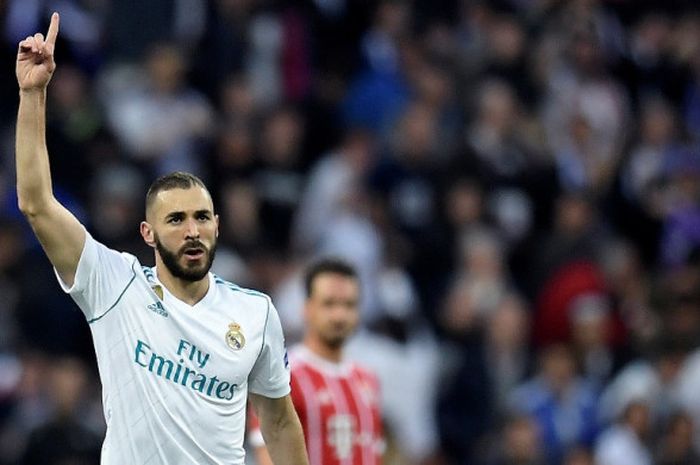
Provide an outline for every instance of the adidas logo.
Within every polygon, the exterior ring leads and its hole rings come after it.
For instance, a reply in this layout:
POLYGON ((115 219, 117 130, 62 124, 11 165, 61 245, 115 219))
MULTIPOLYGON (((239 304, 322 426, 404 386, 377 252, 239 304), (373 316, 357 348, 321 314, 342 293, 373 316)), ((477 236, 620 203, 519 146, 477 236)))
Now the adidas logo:
POLYGON ((167 311, 163 306, 161 302, 157 302, 152 304, 147 305, 147 308, 155 313, 167 318, 169 315, 167 311))

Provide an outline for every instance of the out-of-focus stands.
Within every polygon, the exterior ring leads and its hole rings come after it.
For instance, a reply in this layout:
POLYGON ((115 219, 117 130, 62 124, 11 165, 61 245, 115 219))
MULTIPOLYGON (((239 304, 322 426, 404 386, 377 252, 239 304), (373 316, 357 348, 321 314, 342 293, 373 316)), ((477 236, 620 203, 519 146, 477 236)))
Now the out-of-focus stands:
POLYGON ((300 268, 315 256, 334 253, 355 263, 363 280, 363 327, 348 353, 376 369, 382 379, 390 464, 564 465, 698 464, 700 433, 700 143, 700 11, 693 1, 513 0, 487 1, 431 0, 148 0, 66 0, 59 2, 8 0, 0 3, 0 65, 8 79, 0 79, 0 464, 95 463, 103 428, 90 333, 78 309, 61 293, 49 265, 15 207, 12 133, 18 92, 12 74, 17 41, 45 28, 52 8, 62 14, 57 70, 50 87, 47 135, 56 194, 102 242, 153 262, 138 234, 145 190, 153 177, 176 168, 193 171, 209 183, 222 221, 215 273, 273 295, 290 343, 302 336, 300 268))

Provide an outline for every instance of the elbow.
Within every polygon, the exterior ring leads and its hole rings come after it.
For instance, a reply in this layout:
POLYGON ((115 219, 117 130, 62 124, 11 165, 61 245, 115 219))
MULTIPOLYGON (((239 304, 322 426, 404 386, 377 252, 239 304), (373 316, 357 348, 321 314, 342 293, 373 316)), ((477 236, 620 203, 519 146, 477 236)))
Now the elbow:
POLYGON ((28 219, 30 219, 38 215, 38 209, 35 203, 24 200, 20 197, 18 200, 18 207, 21 213, 28 219))
POLYGON ((41 201, 31 201, 27 199, 18 193, 18 207, 21 213, 30 221, 35 218, 42 214, 47 208, 51 200, 41 201))
POLYGON ((27 202, 20 199, 18 202, 18 207, 20 211, 27 219, 31 219, 33 217, 37 215, 36 211, 37 209, 32 204, 27 202))

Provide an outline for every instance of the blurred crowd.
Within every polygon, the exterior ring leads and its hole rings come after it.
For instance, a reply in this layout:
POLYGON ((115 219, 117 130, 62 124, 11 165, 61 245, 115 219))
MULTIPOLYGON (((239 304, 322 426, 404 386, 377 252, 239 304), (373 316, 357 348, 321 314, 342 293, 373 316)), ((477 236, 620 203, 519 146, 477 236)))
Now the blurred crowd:
POLYGON ((103 242, 152 264, 153 256, 138 234, 147 185, 158 175, 178 169, 199 174, 210 187, 222 222, 214 271, 225 279, 269 293, 276 302, 290 345, 303 335, 301 269, 311 258, 329 254, 347 258, 359 269, 363 284, 363 327, 349 348, 349 355, 375 369, 382 380, 388 464, 493 465, 700 465, 700 6, 690 0, 0 0, 0 363, 0 465, 97 464, 103 428, 99 386, 88 327, 76 306, 61 292, 49 264, 18 211, 14 187, 14 122, 18 97, 13 71, 18 41, 46 28, 51 10, 62 13, 56 72, 49 87, 47 133, 56 196, 103 242))

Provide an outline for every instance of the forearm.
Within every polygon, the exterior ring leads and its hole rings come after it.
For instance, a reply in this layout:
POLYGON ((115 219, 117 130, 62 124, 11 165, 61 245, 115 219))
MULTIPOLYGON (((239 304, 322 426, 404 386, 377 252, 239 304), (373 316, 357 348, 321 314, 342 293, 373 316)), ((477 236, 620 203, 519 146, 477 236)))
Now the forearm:
POLYGON ((261 424, 263 434, 269 455, 275 465, 308 465, 308 460, 304 440, 303 431, 301 425, 295 412, 292 411, 291 414, 287 415, 282 419, 269 425, 261 424))
POLYGON ((274 465, 274 464, 265 445, 263 445, 254 448, 255 461, 257 465, 274 465))
POLYGON ((270 398, 251 393, 251 399, 260 423, 260 428, 269 454, 274 465, 308 465, 308 461, 302 427, 291 399, 289 395, 282 398, 270 398))
POLYGON ((33 216, 48 206, 52 199, 52 188, 47 147, 45 138, 46 118, 46 88, 30 90, 20 90, 20 101, 17 120, 16 135, 16 155, 17 193, 20 210, 28 216, 33 216))

